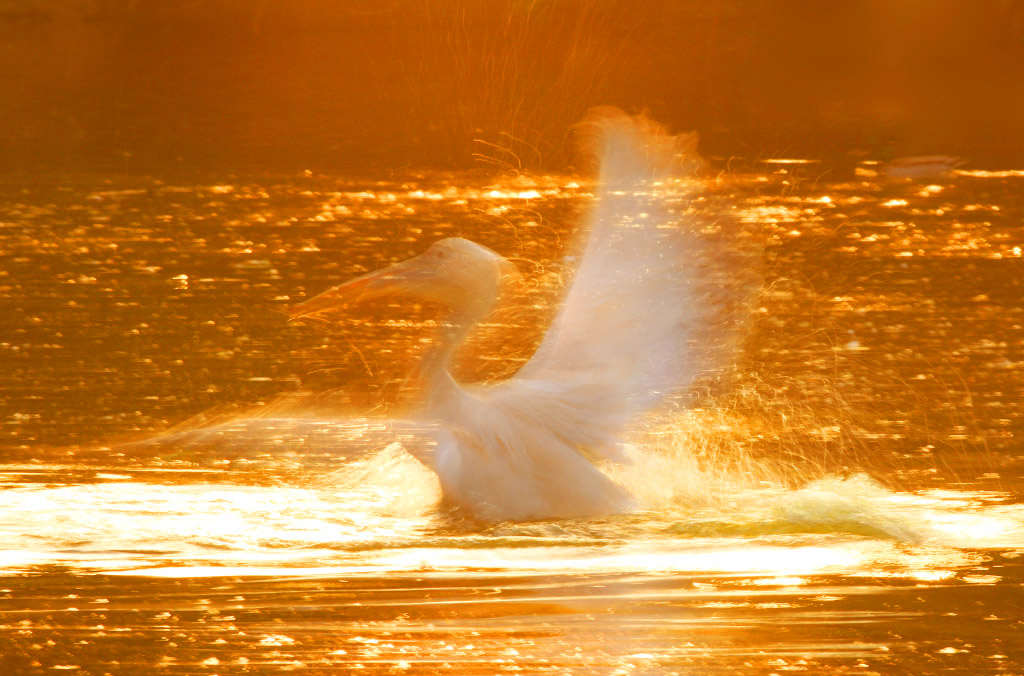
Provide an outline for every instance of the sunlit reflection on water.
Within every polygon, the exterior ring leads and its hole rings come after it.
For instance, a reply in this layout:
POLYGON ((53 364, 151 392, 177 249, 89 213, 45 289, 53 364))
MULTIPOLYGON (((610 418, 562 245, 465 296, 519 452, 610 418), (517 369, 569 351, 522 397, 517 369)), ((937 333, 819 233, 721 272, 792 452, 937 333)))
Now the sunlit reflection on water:
POLYGON ((30 484, 10 482, 3 492, 1 565, 10 573, 27 572, 40 565, 61 565, 86 571, 189 576, 217 572, 223 575, 349 574, 394 571, 478 571, 579 573, 673 572, 872 575, 882 569, 911 576, 920 569, 960 570, 984 559, 964 550, 1024 548, 1024 511, 1001 494, 956 492, 892 493, 863 477, 820 480, 798 490, 759 490, 731 496, 732 507, 691 509, 664 504, 658 512, 643 511, 599 520, 478 524, 439 505, 440 491, 431 472, 401 449, 391 447, 309 487, 177 482, 150 483, 100 472, 89 483, 69 483, 60 473, 30 484))
MULTIPOLYGON (((304 486, 232 484, 224 471, 212 484, 165 472, 157 483, 81 466, 24 481, 23 469, 11 468, 3 491, 4 585, 0 598, 9 629, 49 647, 36 650, 55 666, 86 668, 125 654, 122 640, 146 647, 140 663, 180 669, 318 668, 386 673, 396 669, 466 673, 508 665, 543 674, 551 664, 574 671, 658 673, 663 668, 689 665, 712 671, 786 666, 821 669, 856 663, 927 665, 942 655, 976 655, 981 642, 961 625, 955 641, 930 632, 920 622, 966 611, 991 622, 998 643, 1012 620, 1021 577, 1015 559, 1024 549, 1024 511, 1001 493, 956 491, 890 492, 864 478, 825 479, 798 490, 763 490, 739 497, 740 506, 730 511, 661 510, 592 521, 475 524, 438 507, 428 471, 398 448, 350 462, 359 469, 304 486), (56 659, 73 636, 75 661, 56 659), (70 471, 81 472, 89 481, 68 482, 70 471), (978 595, 977 589, 1001 590, 1002 596, 978 595)), ((7 659, 24 653, 17 640, 7 659)))
POLYGON ((490 180, 447 173, 355 182, 311 177, 170 184, 142 179, 3 186, 0 359, 8 383, 0 392, 6 464, 0 467, 0 666, 8 673, 246 673, 287 669, 328 673, 767 673, 1004 672, 1018 669, 1024 544, 1020 453, 1024 321, 1018 259, 1024 243, 1015 171, 961 170, 922 181, 885 181, 858 168, 780 158, 755 165, 766 174, 719 176, 692 205, 681 201, 685 186, 660 186, 670 204, 706 216, 708 233, 731 232, 739 255, 763 281, 733 373, 707 385, 701 399, 637 431, 637 462, 614 473, 641 501, 636 512, 603 519, 487 524, 443 505, 429 465, 433 442, 430 423, 397 420, 409 370, 437 324, 428 308, 395 306, 343 316, 323 332, 300 331, 284 322, 285 307, 344 278, 411 255, 442 236, 465 235, 511 256, 526 277, 525 299, 480 329, 460 370, 466 380, 505 376, 529 355, 574 264, 573 229, 590 196, 587 182, 559 176, 490 180), (213 412, 180 428, 175 424, 204 409, 213 412))

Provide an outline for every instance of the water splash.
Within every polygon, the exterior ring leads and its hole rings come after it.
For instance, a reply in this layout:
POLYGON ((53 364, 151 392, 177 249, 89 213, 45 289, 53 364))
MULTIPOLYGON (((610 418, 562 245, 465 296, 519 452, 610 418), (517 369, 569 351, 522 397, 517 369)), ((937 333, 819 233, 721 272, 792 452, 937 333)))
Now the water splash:
MULTIPOLYGON (((820 478, 794 490, 778 485, 738 487, 741 481, 726 479, 695 489, 710 476, 705 473, 646 474, 645 506, 634 513, 599 519, 484 524, 438 503, 440 494, 434 475, 397 443, 355 459, 339 471, 312 479, 311 485, 240 485, 181 481, 155 485, 124 473, 77 484, 11 482, 0 494, 0 528, 5 546, 0 555, 0 568, 13 572, 57 564, 75 569, 152 575, 233 574, 344 574, 389 570, 469 570, 615 572, 638 571, 768 571, 782 576, 820 573, 871 574, 880 571, 960 570, 976 563, 987 549, 1024 549, 1024 506, 1009 503, 1005 494, 961 491, 893 492, 864 475, 820 478)), ((637 473, 665 466, 665 459, 640 459, 632 466, 637 473)))
POLYGON ((398 517, 421 517, 435 510, 442 497, 441 487, 436 475, 415 457, 408 453, 400 443, 394 442, 366 458, 357 461, 326 478, 323 486, 324 490, 338 490, 343 491, 370 490, 388 499, 380 506, 383 513, 398 517))

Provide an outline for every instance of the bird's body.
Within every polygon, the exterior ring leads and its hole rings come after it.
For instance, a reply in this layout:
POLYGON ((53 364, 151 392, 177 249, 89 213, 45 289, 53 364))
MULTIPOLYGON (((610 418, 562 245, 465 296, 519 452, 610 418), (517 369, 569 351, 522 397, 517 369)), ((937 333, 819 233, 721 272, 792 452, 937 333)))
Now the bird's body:
POLYGON ((606 476, 595 463, 603 459, 622 460, 621 444, 627 423, 669 394, 689 384, 701 369, 701 351, 693 348, 707 316, 696 253, 702 245, 693 225, 670 213, 670 187, 682 172, 696 139, 691 135, 671 136, 645 117, 631 117, 613 109, 601 109, 579 125, 601 167, 589 238, 579 267, 561 309, 533 358, 511 379, 494 385, 462 386, 449 373, 450 361, 470 329, 489 314, 507 280, 517 274, 510 263, 489 249, 460 238, 441 240, 417 257, 338 286, 295 307, 293 318, 321 312, 343 303, 400 293, 443 305, 449 311, 442 332, 423 368, 428 414, 441 423, 434 466, 447 499, 490 521, 590 516, 621 512, 633 504, 629 493, 606 476))

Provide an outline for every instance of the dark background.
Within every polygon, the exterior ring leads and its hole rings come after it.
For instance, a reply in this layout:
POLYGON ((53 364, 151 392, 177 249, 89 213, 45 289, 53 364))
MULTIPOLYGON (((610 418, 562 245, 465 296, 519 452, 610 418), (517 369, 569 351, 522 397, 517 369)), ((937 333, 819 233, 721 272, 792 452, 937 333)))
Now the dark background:
POLYGON ((572 162, 568 128, 591 105, 613 103, 633 112, 644 108, 676 130, 698 129, 704 153, 716 158, 778 156, 887 158, 906 155, 941 153, 965 156, 977 166, 1017 165, 1024 153, 1024 5, 1020 0, 778 0, 477 0, 0 0, 0 173, 36 172, 347 171, 417 167, 563 169, 572 162))

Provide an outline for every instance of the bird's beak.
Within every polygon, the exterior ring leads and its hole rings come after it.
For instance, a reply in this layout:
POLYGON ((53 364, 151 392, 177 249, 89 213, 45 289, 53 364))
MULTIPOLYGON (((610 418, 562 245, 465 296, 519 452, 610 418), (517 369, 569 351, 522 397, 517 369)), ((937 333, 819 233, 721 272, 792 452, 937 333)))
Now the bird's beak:
POLYGON ((292 307, 289 314, 289 321, 299 319, 344 305, 357 303, 389 295, 412 291, 429 280, 434 271, 418 256, 408 260, 355 278, 326 291, 292 307))

